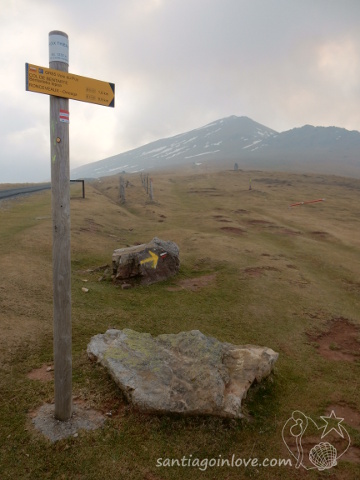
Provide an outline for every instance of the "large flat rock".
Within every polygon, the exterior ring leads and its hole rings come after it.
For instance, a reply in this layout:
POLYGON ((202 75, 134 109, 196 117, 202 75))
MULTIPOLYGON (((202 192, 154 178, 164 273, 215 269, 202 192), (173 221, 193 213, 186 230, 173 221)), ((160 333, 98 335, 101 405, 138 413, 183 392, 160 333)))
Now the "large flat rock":
POLYGON ((173 413, 191 415, 213 415, 234 418, 242 418, 241 403, 251 385, 255 382, 259 382, 270 374, 279 355, 270 348, 251 345, 235 345, 228 343, 223 343, 196 330, 174 334, 165 334, 154 337, 147 333, 139 333, 129 329, 120 330, 110 329, 104 334, 97 335, 92 338, 87 349, 88 355, 91 359, 101 363, 105 367, 131 403, 141 411, 151 413, 173 413))

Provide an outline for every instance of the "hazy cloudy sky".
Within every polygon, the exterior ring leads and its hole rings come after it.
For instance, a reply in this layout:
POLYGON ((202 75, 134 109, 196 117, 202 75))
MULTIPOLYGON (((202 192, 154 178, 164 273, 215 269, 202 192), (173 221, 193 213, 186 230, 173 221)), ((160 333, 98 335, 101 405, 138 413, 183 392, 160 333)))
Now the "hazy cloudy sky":
POLYGON ((0 182, 26 182, 48 180, 50 175, 49 96, 25 91, 25 62, 49 66, 48 33, 53 30, 65 31, 69 37, 69 72, 114 83, 116 87, 115 109, 70 100, 70 162, 72 168, 117 154, 155 140, 184 132, 230 115, 244 115, 279 132, 307 124, 326 126, 334 125, 360 131, 360 0, 55 0, 0 0, 0 91, 1 95, 0 164, 0 182))

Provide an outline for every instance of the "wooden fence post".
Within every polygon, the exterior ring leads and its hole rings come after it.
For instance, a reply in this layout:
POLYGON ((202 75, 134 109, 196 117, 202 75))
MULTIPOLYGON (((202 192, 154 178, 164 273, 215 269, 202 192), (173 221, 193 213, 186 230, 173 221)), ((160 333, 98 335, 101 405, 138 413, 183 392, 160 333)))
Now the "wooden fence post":
POLYGON ((120 202, 121 204, 125 204, 126 203, 125 190, 125 184, 124 180, 122 176, 120 176, 120 202))
POLYGON ((150 190, 149 197, 150 195, 150 200, 152 203, 154 199, 153 196, 153 183, 151 177, 150 179, 150 190))

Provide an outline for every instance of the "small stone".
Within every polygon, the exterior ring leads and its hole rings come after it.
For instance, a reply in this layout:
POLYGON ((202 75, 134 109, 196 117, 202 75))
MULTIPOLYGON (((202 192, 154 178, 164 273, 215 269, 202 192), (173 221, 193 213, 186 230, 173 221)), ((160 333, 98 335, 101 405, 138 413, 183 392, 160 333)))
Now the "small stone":
POLYGON ((122 284, 121 287, 124 291, 126 289, 130 289, 132 288, 131 284, 122 284))
POLYGON ((86 293, 90 290, 89 289, 84 287, 82 287, 82 291, 86 293))
POLYGON ((48 368, 47 366, 46 372, 50 372, 53 371, 53 367, 49 366, 48 368))

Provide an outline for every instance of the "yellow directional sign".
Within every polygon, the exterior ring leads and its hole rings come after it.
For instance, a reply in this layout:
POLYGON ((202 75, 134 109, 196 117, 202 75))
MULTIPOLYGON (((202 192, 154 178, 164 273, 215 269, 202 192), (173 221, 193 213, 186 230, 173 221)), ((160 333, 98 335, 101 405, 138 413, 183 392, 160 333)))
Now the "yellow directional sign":
POLYGON ((114 107, 115 101, 115 84, 72 74, 57 70, 26 63, 26 90, 85 102, 97 104, 110 107, 114 107))
POLYGON ((140 264, 145 264, 150 263, 150 266, 155 269, 156 269, 158 261, 158 255, 153 252, 150 249, 149 251, 150 257, 145 258, 145 259, 140 261, 140 264))

